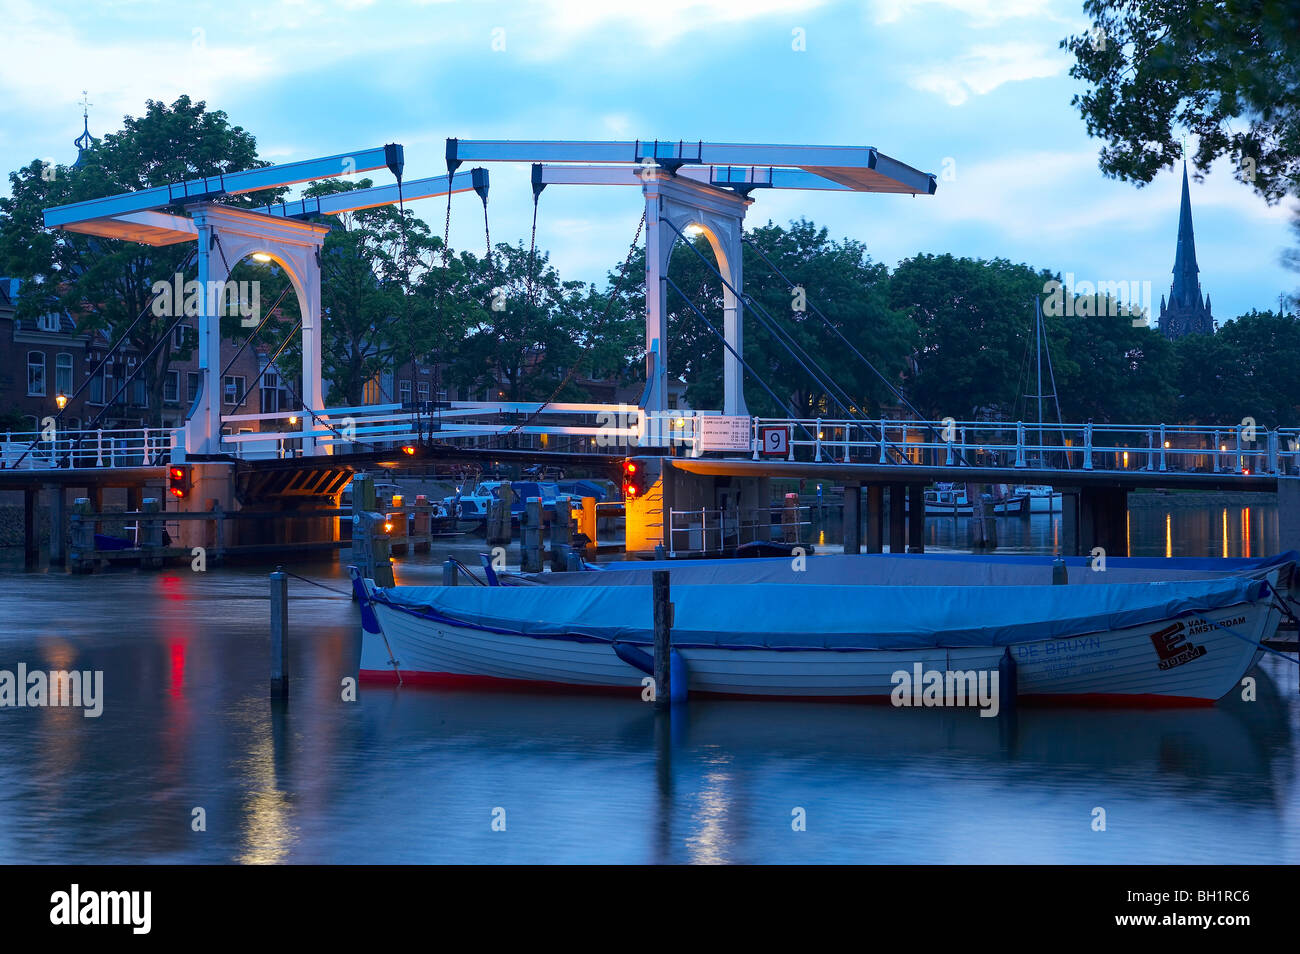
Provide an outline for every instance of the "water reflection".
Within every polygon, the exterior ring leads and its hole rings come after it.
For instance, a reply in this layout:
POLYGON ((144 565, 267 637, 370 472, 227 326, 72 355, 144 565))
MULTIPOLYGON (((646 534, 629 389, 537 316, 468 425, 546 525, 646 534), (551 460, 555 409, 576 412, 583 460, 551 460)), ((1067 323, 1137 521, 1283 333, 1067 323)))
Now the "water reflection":
MULTIPOLYGON (((840 704, 696 701, 670 715, 653 711, 634 690, 625 698, 435 691, 364 686, 356 703, 342 701, 340 680, 356 671, 358 622, 351 602, 300 583, 291 593, 291 697, 286 707, 269 704, 265 572, 233 570, 169 577, 122 572, 85 578, 17 575, 1 593, 0 669, 25 662, 104 670, 105 708, 98 720, 67 709, 3 710, 0 724, 0 861, 383 862, 659 862, 980 861, 1181 862, 1300 861, 1299 803, 1294 725, 1299 709, 1294 665, 1268 657, 1258 672, 1258 702, 1228 700, 1212 708, 1156 710, 1023 707, 1015 719, 982 719, 974 712, 840 704), (1108 832, 1091 831, 1091 810, 1106 807, 1108 832), (207 831, 192 831, 193 808, 205 808, 207 831), (506 811, 507 831, 490 828, 496 807, 506 811), (791 828, 795 808, 806 811, 806 831, 791 828)), ((1176 553, 1196 528, 1175 514, 1133 512, 1133 532, 1162 548, 1166 529, 1176 553)), ((1052 546, 1056 519, 1025 520, 1026 545, 1052 546)), ((1240 515, 1203 517, 1200 533, 1236 528, 1240 515)), ((1253 506, 1245 524, 1256 541, 1268 518, 1253 506)), ((436 575, 440 554, 406 572, 436 575)), ((334 586, 336 567, 311 573, 334 586)))
MULTIPOLYGON (((1143 499, 1132 498, 1125 519, 1125 532, 1131 556, 1251 557, 1276 553, 1279 543, 1276 503, 1268 503, 1220 507, 1180 502, 1177 495, 1143 495, 1143 499)), ((1062 514, 1034 513, 1028 516, 996 517, 998 552, 1059 554, 1063 541, 1062 514)), ((928 517, 925 524, 926 548, 968 551, 969 517, 928 517)), ((838 549, 843 546, 843 521, 837 512, 828 510, 822 514, 813 511, 813 539, 820 548, 838 549)))

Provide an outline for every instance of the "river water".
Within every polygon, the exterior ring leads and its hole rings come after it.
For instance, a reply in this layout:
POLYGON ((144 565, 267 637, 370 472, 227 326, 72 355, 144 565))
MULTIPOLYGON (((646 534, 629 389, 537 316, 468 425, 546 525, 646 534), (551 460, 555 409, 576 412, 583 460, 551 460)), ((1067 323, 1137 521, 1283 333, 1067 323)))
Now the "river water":
MULTIPOLYGON (((339 565, 303 564, 290 567, 331 590, 291 579, 291 699, 284 707, 268 702, 268 568, 108 572, 86 577, 9 570, 0 575, 0 668, 103 670, 103 715, 53 708, 0 708, 0 861, 7 862, 1296 862, 1300 861, 1300 715, 1295 664, 1267 656, 1256 674, 1257 701, 1229 698, 1210 709, 1023 708, 1014 719, 981 719, 975 710, 901 709, 878 705, 695 701, 666 719, 637 698, 539 695, 362 686, 356 701, 344 701, 344 683, 357 666, 359 621, 339 565)), ((1177 554, 1204 523, 1203 544, 1213 553, 1215 520, 1169 518, 1177 554)), ((1142 514, 1134 551, 1163 553, 1164 516, 1142 514)), ((441 553, 398 566, 401 582, 434 582, 441 553)), ((1267 548, 1268 516, 1257 511, 1245 519, 1253 556, 1267 548)), ((1019 521, 1033 549, 1052 537, 1052 519, 1019 521)), ((1243 548, 1242 515, 1230 514, 1229 551, 1243 548)))

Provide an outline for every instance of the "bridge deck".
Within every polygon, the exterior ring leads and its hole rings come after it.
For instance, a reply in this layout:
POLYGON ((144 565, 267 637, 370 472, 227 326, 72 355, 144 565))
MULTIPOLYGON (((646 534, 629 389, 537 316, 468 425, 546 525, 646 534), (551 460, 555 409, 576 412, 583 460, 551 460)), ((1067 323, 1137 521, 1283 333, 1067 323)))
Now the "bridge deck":
POLYGON ((1275 492, 1279 483, 1277 475, 1144 470, 1099 470, 964 466, 947 466, 758 460, 738 459, 693 459, 671 458, 667 461, 674 469, 705 476, 813 478, 838 482, 896 484, 927 484, 937 481, 1045 485, 1068 487, 1149 488, 1275 492))

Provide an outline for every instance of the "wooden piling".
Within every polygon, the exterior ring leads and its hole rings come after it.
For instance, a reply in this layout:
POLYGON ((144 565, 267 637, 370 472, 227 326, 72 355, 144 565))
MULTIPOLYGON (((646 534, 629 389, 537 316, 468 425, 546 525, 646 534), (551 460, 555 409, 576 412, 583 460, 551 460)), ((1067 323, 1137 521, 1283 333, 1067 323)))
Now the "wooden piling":
POLYGON ((998 665, 999 689, 999 715, 1009 715, 1015 711, 1018 693, 1018 679, 1017 666, 1009 646, 1006 647, 998 665))
POLYGON ((412 549, 416 552, 430 552, 432 539, 432 507, 426 495, 416 495, 415 502, 415 513, 414 536, 412 543, 412 549))
POLYGON ((551 570, 558 572, 566 571, 568 562, 568 553, 572 551, 573 541, 573 532, 571 503, 569 497, 558 497, 555 504, 555 513, 551 528, 551 543, 550 550, 551 570))
POLYGON ((454 560, 448 559, 442 565, 442 581, 444 586, 454 586, 458 585, 459 568, 454 560))
POLYGON ((857 554, 861 552, 861 489, 859 484, 849 483, 844 486, 843 531, 843 549, 846 554, 857 554))
POLYGON ((70 520, 70 548, 69 555, 70 569, 75 573, 85 573, 93 571, 96 563, 94 535, 95 529, 93 506, 90 497, 80 497, 75 500, 70 520))
POLYGON ((39 510, 37 505, 39 500, 39 488, 33 487, 25 487, 24 492, 24 569, 35 569, 39 564, 39 510))
POLYGON ((907 488, 909 510, 908 515, 908 553, 924 553, 924 545, 926 510, 924 484, 909 484, 907 488))
POLYGON ((1068 572, 1066 564, 1064 560, 1059 556, 1053 561, 1052 568, 1052 585, 1064 585, 1068 584, 1068 572))
POLYGON ((883 553, 885 517, 884 488, 879 484, 870 484, 867 489, 867 544, 866 548, 868 553, 883 553))
POLYGON ((137 518, 137 533, 138 545, 142 551, 141 565, 152 568, 160 568, 163 564, 163 525, 160 516, 161 506, 158 498, 145 498, 141 504, 141 516, 137 518))
POLYGON ((906 503, 905 499, 906 485, 894 483, 889 485, 889 548, 891 554, 901 554, 906 552, 906 503))
POLYGON ((652 589, 654 636, 654 651, 655 709, 666 709, 671 704, 671 630, 670 573, 666 570, 657 570, 652 572, 652 589))
POLYGON ((51 495, 49 541, 49 558, 51 566, 65 566, 67 558, 67 508, 64 486, 54 485, 49 488, 51 495))
POLYGON ((539 573, 543 570, 542 547, 542 501, 540 497, 529 497, 525 503, 521 531, 522 543, 521 570, 526 573, 539 573))
POLYGON ((289 694, 287 575, 282 567, 270 574, 270 596, 271 670, 270 689, 272 699, 287 699, 289 694))
POLYGON ((782 511, 782 542, 789 543, 800 543, 799 512, 799 496, 795 493, 787 493, 784 497, 784 503, 782 511))

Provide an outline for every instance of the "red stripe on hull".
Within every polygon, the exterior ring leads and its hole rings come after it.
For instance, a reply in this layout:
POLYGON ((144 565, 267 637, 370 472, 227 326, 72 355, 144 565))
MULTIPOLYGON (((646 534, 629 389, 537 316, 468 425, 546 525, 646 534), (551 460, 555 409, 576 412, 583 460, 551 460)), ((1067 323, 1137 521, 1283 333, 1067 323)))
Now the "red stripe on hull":
MULTIPOLYGON (((490 676, 416 671, 402 671, 402 684, 449 689, 478 689, 493 690, 510 689, 522 692, 542 694, 624 695, 641 691, 641 686, 612 686, 584 685, 490 676)), ((1071 706, 1121 708, 1193 708, 1213 706, 1216 701, 1203 698, 1152 694, 1025 694, 1017 700, 1037 706, 1071 706)), ((861 695, 767 695, 702 691, 691 691, 691 696, 742 701, 843 702, 891 704, 890 694, 861 695)), ((364 682, 397 685, 398 677, 392 670, 359 670, 359 679, 364 682)), ((915 706, 898 708, 924 708, 915 706)))

